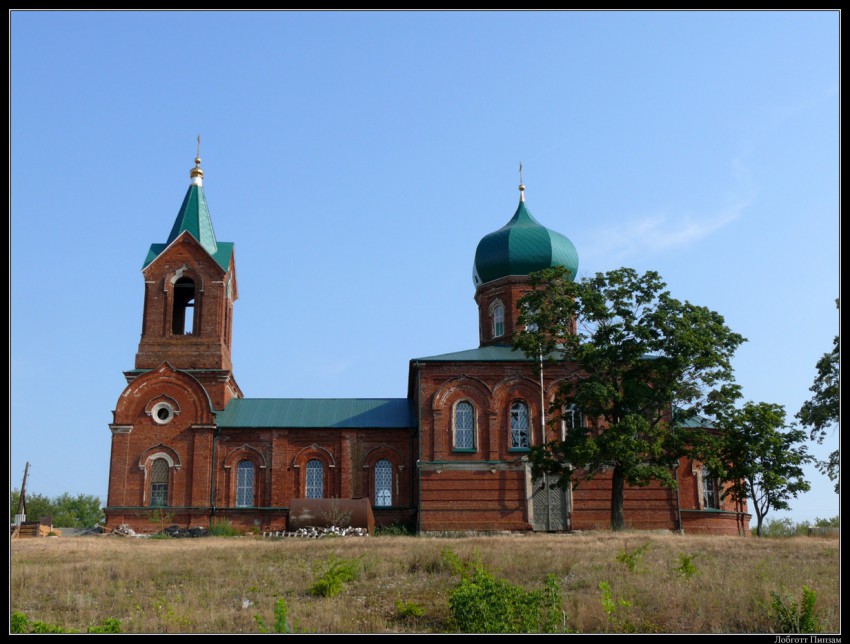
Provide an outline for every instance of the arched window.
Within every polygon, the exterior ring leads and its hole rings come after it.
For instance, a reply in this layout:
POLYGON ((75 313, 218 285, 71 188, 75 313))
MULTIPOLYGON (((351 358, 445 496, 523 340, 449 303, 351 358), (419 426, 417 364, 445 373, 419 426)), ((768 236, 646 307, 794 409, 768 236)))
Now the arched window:
POLYGON ((393 501, 393 496, 392 492, 393 486, 392 465, 388 459, 383 459, 376 462, 374 469, 375 507, 382 507, 391 506, 393 501))
POLYGON ((255 468, 253 463, 248 460, 243 460, 238 463, 237 470, 236 503, 236 507, 250 507, 254 506, 254 496, 255 468))
POLYGON ((521 401, 513 402, 510 408, 510 448, 529 448, 529 410, 527 404, 521 401))
POLYGON ((584 416, 578 409, 575 404, 569 404, 564 409, 562 420, 562 440, 565 438, 567 433, 571 431, 584 426, 584 416))
POLYGON ((186 277, 181 277, 174 284, 173 293, 172 322, 172 333, 176 335, 192 335, 194 331, 194 314, 196 289, 194 281, 190 278, 186 277))
POLYGON ((168 461, 163 458, 157 458, 152 462, 150 472, 151 487, 150 491, 151 507, 166 507, 168 504, 168 484, 169 468, 168 461))
POLYGON ((307 462, 306 469, 305 498, 323 498, 323 465, 321 461, 314 459, 307 462))
POLYGON ((701 472, 702 479, 703 499, 703 507, 709 509, 720 509, 720 492, 717 480, 704 466, 701 472))
POLYGON ((471 403, 467 401, 460 401, 455 405, 454 422, 454 449, 474 449, 474 409, 471 403))
POLYGON ((493 338, 503 336, 505 332, 504 321, 505 310, 503 305, 499 304, 494 307, 492 316, 493 324, 493 338))

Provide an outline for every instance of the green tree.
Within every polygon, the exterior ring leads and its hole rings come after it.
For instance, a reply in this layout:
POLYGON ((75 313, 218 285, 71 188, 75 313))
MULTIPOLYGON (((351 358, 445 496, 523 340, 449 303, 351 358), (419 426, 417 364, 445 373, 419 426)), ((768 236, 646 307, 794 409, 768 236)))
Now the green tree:
POLYGON ((616 530, 624 528, 623 497, 625 484, 642 487, 655 480, 675 487, 675 466, 690 439, 679 422, 699 415, 707 403, 721 401, 733 395, 731 357, 745 338, 731 331, 717 312, 672 298, 657 272, 641 274, 626 267, 575 282, 565 269, 558 267, 531 275, 533 290, 519 301, 521 331, 514 336, 514 346, 530 357, 547 356, 546 362, 565 362, 577 365, 576 378, 561 384, 550 415, 557 422, 557 411, 573 405, 593 421, 592 426, 571 428, 564 439, 533 448, 531 458, 535 472, 557 475, 562 486, 612 472, 611 525, 616 530))
POLYGON ((92 528, 103 522, 105 518, 101 506, 100 498, 92 495, 80 494, 73 496, 68 493, 64 493, 53 500, 53 525, 61 527, 78 528, 92 528))
POLYGON ((800 493, 809 490, 810 486, 804 477, 803 466, 813 460, 805 447, 806 433, 797 427, 786 425, 786 414, 782 405, 748 402, 741 408, 730 406, 717 410, 716 433, 713 438, 713 446, 704 452, 705 464, 714 475, 726 482, 723 494, 739 502, 749 498, 751 507, 757 518, 756 535, 760 536, 764 518, 771 509, 780 510, 789 509, 789 501, 800 493))
MULTIPOLYGON (((68 493, 64 493, 52 499, 40 494, 27 494, 27 521, 38 521, 47 516, 51 517, 53 525, 58 527, 91 528, 96 526, 103 522, 105 518, 101 506, 100 498, 92 495, 80 494, 73 496, 68 493)), ((18 508, 21 490, 13 489, 10 494, 10 520, 13 520, 18 508)))
MULTIPOLYGON (((840 345, 839 336, 835 336, 832 351, 823 355, 816 364, 817 374, 810 390, 813 394, 812 398, 805 402, 796 416, 802 425, 810 429, 810 438, 820 444, 825 440, 828 429, 838 424, 840 419, 840 404, 839 395, 840 379, 839 375, 840 355, 840 345)), ((840 483, 839 476, 839 450, 833 450, 826 461, 818 462, 818 469, 829 476, 830 480, 835 481, 835 493, 839 492, 840 483)), ((837 299, 836 306, 840 305, 837 299)))

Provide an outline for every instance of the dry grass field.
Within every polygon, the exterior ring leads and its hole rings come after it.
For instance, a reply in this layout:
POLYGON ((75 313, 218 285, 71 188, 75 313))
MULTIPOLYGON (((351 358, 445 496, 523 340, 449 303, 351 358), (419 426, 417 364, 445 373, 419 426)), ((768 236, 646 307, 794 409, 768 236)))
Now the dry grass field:
POLYGON ((291 619, 311 633, 432 633, 453 631, 447 599, 458 580, 442 554, 446 549, 468 558, 477 551, 482 562, 497 576, 530 589, 541 589, 546 573, 554 573, 560 581, 567 627, 576 632, 595 633, 615 631, 705 633, 774 632, 778 629, 770 607, 772 590, 800 601, 803 584, 817 592, 816 609, 823 632, 839 632, 839 541, 817 538, 757 539, 628 532, 450 538, 388 536, 307 540, 248 537, 185 539, 135 539, 110 536, 16 540, 11 544, 11 612, 20 611, 30 619, 81 631, 107 618, 118 618, 125 633, 259 633, 256 614, 271 626, 276 598, 285 598, 291 619), (318 573, 330 556, 360 559, 360 575, 333 598, 316 597, 308 592, 318 573), (605 615, 599 583, 608 582, 617 612, 605 615), (413 602, 422 608, 422 616, 399 616, 395 601, 413 602), (633 571, 617 557, 648 545, 633 571), (689 577, 681 572, 682 555, 691 556, 695 572, 689 577))

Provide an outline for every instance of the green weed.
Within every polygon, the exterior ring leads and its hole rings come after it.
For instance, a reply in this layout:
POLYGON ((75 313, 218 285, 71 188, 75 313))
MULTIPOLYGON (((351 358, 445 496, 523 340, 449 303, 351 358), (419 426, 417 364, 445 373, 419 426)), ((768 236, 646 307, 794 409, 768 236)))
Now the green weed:
POLYGON ((635 572, 643 556, 649 548, 650 543, 648 542, 633 550, 625 549, 616 556, 616 560, 624 564, 630 572, 635 572))
POLYGON ((780 633, 815 633, 821 630, 815 607, 817 596, 815 591, 804 585, 802 589, 802 598, 798 606, 791 596, 786 596, 784 601, 778 592, 771 592, 772 601, 771 606, 774 621, 780 633))
POLYGON ((310 588, 310 593, 317 596, 328 597, 336 596, 342 590, 344 583, 354 581, 359 576, 360 566, 359 558, 348 560, 339 558, 332 554, 328 557, 320 574, 318 574, 315 582, 310 588))

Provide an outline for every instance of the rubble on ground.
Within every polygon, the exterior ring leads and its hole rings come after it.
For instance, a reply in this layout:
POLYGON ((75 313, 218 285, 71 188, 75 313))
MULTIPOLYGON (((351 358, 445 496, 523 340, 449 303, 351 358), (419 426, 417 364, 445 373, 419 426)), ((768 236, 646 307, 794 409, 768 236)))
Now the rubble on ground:
POLYGON ((300 528, 294 532, 280 531, 267 531, 262 533, 264 537, 308 538, 320 538, 338 536, 343 537, 348 536, 361 537, 365 537, 369 534, 367 528, 355 527, 339 527, 335 526, 327 527, 311 527, 300 528))

